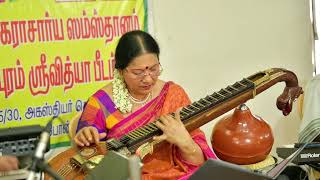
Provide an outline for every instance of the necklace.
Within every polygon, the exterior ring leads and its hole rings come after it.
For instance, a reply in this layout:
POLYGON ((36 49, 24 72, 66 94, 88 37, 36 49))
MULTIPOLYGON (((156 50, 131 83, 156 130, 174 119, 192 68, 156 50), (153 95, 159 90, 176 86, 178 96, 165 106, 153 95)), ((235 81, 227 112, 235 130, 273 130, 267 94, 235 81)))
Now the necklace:
POLYGON ((149 93, 145 99, 141 100, 138 99, 133 97, 130 93, 128 93, 129 95, 130 100, 134 103, 137 104, 144 104, 142 105, 146 104, 146 102, 150 99, 148 98, 152 97, 152 92, 149 92, 149 93))

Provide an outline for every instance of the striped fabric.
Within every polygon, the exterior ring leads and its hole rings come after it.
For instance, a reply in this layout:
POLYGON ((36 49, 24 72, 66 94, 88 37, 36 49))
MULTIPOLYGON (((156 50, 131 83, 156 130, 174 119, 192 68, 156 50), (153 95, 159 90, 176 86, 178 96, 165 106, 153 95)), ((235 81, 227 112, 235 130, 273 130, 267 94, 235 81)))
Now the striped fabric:
MULTIPOLYGON (((112 100, 105 91, 101 90, 97 91, 93 96, 89 98, 79 122, 78 126, 78 130, 86 126, 92 126, 98 129, 99 133, 106 132, 107 134, 107 138, 119 138, 131 131, 153 121, 160 116, 175 112, 178 108, 183 107, 191 103, 190 100, 184 90, 178 85, 172 82, 167 82, 164 86, 160 94, 149 102, 144 106, 126 117, 123 116, 115 107, 115 105, 112 100)), ((152 180, 161 179, 187 179, 199 166, 188 162, 183 159, 177 147, 168 143, 163 143, 161 147, 155 150, 152 155, 147 155, 143 160, 144 165, 142 171, 143 179, 148 179, 152 180)), ((191 133, 192 137, 202 150, 206 159, 211 158, 216 159, 216 155, 212 151, 208 145, 204 134, 199 128, 191 133)))

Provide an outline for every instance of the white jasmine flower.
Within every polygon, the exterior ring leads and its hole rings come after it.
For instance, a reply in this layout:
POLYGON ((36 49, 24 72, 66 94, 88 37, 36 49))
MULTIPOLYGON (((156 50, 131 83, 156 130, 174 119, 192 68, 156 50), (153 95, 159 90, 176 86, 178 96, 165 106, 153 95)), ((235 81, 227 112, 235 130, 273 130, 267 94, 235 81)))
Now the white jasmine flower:
POLYGON ((114 71, 113 87, 113 97, 116 108, 120 110, 123 113, 128 113, 132 111, 132 104, 128 97, 129 97, 129 93, 123 78, 119 73, 119 72, 116 68, 114 71))

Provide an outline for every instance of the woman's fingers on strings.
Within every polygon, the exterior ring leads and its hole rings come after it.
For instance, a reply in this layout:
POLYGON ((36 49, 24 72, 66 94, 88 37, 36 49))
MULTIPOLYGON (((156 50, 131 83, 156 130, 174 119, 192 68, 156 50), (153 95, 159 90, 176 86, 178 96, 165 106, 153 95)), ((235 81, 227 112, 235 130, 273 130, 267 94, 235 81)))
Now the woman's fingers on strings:
POLYGON ((163 125, 168 125, 169 124, 169 120, 167 116, 161 116, 159 120, 160 120, 163 125))
POLYGON ((175 119, 181 121, 180 112, 182 109, 183 108, 179 108, 175 113, 175 119))
POLYGON ((84 145, 79 139, 78 137, 75 137, 74 140, 76 144, 83 147, 84 145))
POLYGON ((167 139, 167 136, 164 134, 163 134, 159 136, 154 136, 153 139, 155 141, 159 141, 159 142, 167 139))
POLYGON ((154 123, 160 130, 164 131, 165 127, 165 126, 162 121, 155 121, 155 123, 154 123))
POLYGON ((81 132, 79 135, 79 139, 84 145, 88 146, 89 144, 88 140, 87 139, 84 134, 84 132, 81 132))
POLYGON ((175 113, 175 117, 180 119, 180 112, 182 109, 183 108, 179 108, 175 113))
POLYGON ((97 129, 93 127, 83 128, 75 137, 74 140, 77 145, 82 146, 88 146, 92 143, 99 144, 100 140, 106 137, 106 133, 98 133, 97 129))
POLYGON ((89 128, 85 128, 83 132, 84 132, 84 135, 88 143, 86 143, 87 146, 91 143, 95 141, 94 138, 94 132, 92 131, 94 131, 90 126, 89 128))
POLYGON ((79 134, 78 134, 74 137, 74 141, 77 145, 81 146, 85 146, 84 145, 79 139, 79 134))

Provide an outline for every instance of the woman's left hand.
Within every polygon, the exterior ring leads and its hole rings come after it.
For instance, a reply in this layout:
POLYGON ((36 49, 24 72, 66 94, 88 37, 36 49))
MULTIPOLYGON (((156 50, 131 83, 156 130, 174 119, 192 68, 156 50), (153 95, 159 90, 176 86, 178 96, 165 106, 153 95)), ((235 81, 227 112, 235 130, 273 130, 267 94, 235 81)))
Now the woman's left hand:
POLYGON ((156 126, 163 131, 163 134, 159 136, 155 136, 153 140, 160 141, 165 140, 181 148, 184 147, 195 144, 194 143, 194 142, 188 131, 186 129, 180 118, 180 110, 179 110, 175 112, 175 118, 170 115, 161 116, 159 121, 154 122, 156 126))
POLYGON ((201 164, 205 161, 204 156, 202 151, 200 147, 194 141, 189 133, 186 129, 180 118, 180 110, 179 110, 175 112, 175 117, 169 116, 171 115, 162 116, 161 115, 160 120, 155 122, 156 126, 163 131, 163 134, 159 136, 155 136, 154 139, 156 141, 160 141, 165 140, 179 147, 182 157, 183 158, 188 161, 193 163, 194 164, 201 164))

